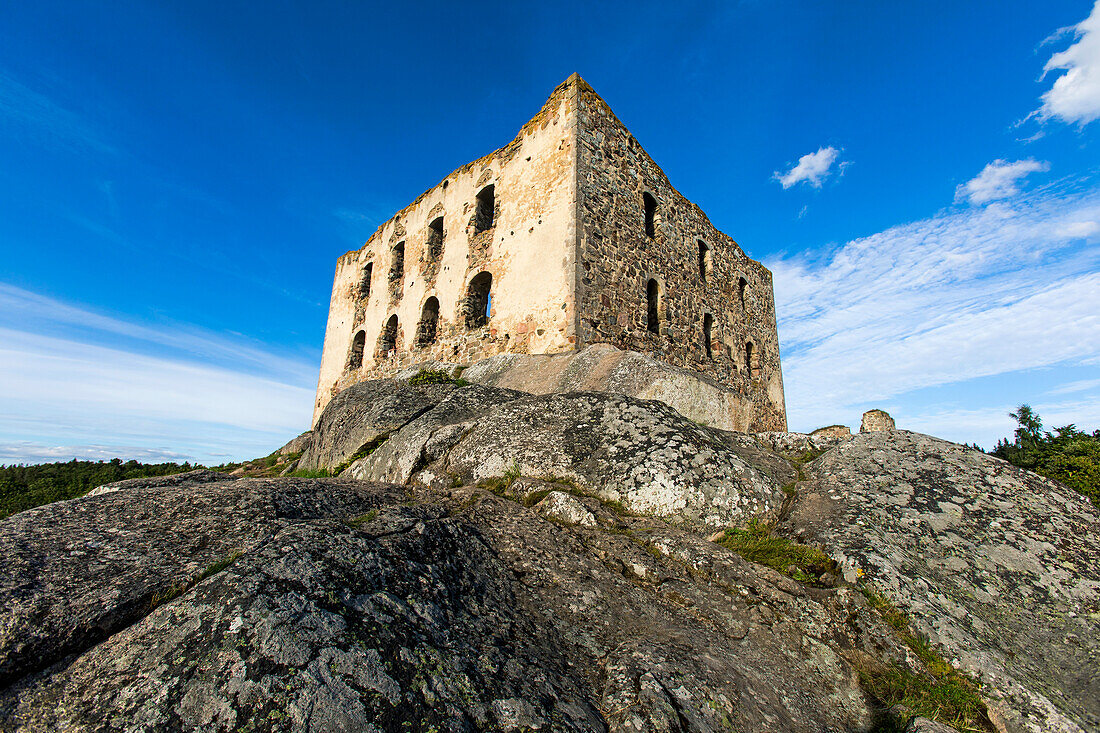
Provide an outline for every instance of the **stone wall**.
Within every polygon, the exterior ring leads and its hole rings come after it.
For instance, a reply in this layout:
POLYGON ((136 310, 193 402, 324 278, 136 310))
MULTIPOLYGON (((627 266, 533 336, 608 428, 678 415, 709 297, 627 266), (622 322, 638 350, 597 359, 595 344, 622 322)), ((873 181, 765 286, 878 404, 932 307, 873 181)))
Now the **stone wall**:
POLYGON ((577 343, 610 343, 620 348, 643 352, 674 365, 708 373, 745 396, 742 431, 786 430, 785 412, 771 274, 763 265, 747 257, 734 240, 716 229, 701 210, 672 187, 665 175, 600 97, 581 80, 578 126, 579 272, 577 343), (647 285, 651 280, 657 282, 657 325, 651 322, 647 285), (644 198, 647 194, 655 205, 650 236, 647 232, 644 198), (705 334, 709 324, 709 345, 705 334))
POLYGON ((434 360, 468 363, 498 353, 554 353, 573 349, 575 340, 574 288, 575 226, 575 125, 576 85, 568 82, 558 86, 537 116, 527 123, 509 145, 460 168, 379 227, 362 248, 339 257, 334 280, 313 422, 333 395, 349 385, 371 378, 390 376, 413 363, 434 360), (468 327, 467 291, 471 280, 484 271, 492 275, 491 317, 486 324, 468 327), (493 226, 484 230, 478 216, 477 197, 489 185, 494 186, 493 226), (439 302, 434 342, 419 343, 418 332, 432 320, 423 318, 430 297, 439 302), (363 344, 361 365, 355 367, 352 355, 359 332, 363 344), (397 245, 403 246, 400 266, 395 266, 397 245), (434 226, 441 216, 443 221, 442 238, 434 226), (396 315, 396 328, 386 329, 396 315), (370 268, 369 287, 363 275, 370 268))

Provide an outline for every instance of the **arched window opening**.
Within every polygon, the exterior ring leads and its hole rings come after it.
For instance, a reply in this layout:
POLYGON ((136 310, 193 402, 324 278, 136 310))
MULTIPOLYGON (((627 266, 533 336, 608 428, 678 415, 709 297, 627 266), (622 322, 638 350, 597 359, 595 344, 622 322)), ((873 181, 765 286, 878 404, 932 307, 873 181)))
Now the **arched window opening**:
POLYGON ((389 277, 391 281, 398 280, 403 276, 405 247, 405 242, 401 241, 394 246, 392 252, 392 262, 389 277))
POLYGON ((465 310, 466 325, 468 329, 478 328, 487 324, 491 315, 491 297, 492 275, 487 272, 481 272, 471 279, 467 291, 465 310))
POLYGON ((707 359, 713 358, 711 342, 712 340, 713 318, 711 314, 708 313, 703 316, 703 336, 705 352, 707 359))
POLYGON ((697 240, 698 254, 698 266, 700 279, 705 282, 711 265, 711 255, 709 247, 701 240, 697 240))
POLYGON ((437 334, 437 329, 439 310, 439 302, 437 298, 433 296, 428 298, 425 302, 417 330, 417 347, 424 347, 428 346, 435 342, 437 334))
POLYGON ((745 365, 746 373, 750 375, 754 379, 760 377, 760 370, 757 361, 758 357, 754 353, 754 344, 750 341, 745 344, 745 365))
POLYGON ((643 193, 643 199, 645 230, 645 235, 651 238, 655 236, 655 220, 657 205, 656 199, 650 193, 643 193))
POLYGON ((396 346, 398 330, 398 318, 395 313, 388 320, 382 330, 379 342, 379 352, 383 357, 395 350, 396 346))
POLYGON ((647 284, 647 327, 649 331, 655 334, 659 333, 659 314, 658 310, 659 288, 657 281, 654 279, 650 279, 647 284))
POLYGON ((741 277, 738 281, 738 288, 739 298, 742 309, 744 309, 746 304, 746 298, 747 282, 745 278, 741 277))
POLYGON ((495 185, 488 185, 479 192, 476 197, 475 229, 475 233, 479 233, 487 230, 493 228, 494 224, 495 208, 495 185))
POLYGON ((348 370, 353 370, 358 369, 362 366, 366 332, 360 329, 353 338, 348 360, 348 370))
POLYGON ((428 259, 433 261, 439 259, 443 251, 444 238, 443 217, 439 217, 430 223, 428 227, 427 250, 428 259))
POLYGON ((373 262, 366 265, 363 271, 360 283, 360 292, 363 299, 369 298, 370 293, 373 267, 373 262))

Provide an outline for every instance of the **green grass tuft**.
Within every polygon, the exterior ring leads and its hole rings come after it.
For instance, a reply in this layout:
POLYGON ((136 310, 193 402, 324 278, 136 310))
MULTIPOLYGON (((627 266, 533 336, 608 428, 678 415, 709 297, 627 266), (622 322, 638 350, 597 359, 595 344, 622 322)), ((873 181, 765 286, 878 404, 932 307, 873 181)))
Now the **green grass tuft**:
POLYGON ((410 378, 408 383, 411 385, 434 384, 452 384, 459 387, 466 386, 470 383, 460 378, 450 376, 448 373, 440 370, 421 370, 417 374, 410 378))
POLYGON ((346 524, 355 528, 357 528, 365 524, 372 522, 379 514, 379 510, 373 509, 366 513, 357 517, 347 520, 346 519, 346 524))
POLYGON ((816 584, 822 574, 835 570, 836 563, 817 548, 799 544, 773 534, 769 525, 754 519, 745 529, 729 528, 717 542, 721 545, 739 554, 746 559, 764 565, 804 583, 816 584))
MULTIPOLYGON (((860 681, 866 690, 886 708, 902 705, 916 715, 944 723, 964 732, 992 731, 985 707, 978 693, 979 688, 976 683, 954 667, 932 648, 928 640, 913 630, 909 617, 869 584, 865 583, 859 587, 870 605, 925 665, 926 674, 918 674, 895 664, 875 669, 864 667, 859 670, 860 681)), ((907 721, 895 721, 900 727, 907 721)))

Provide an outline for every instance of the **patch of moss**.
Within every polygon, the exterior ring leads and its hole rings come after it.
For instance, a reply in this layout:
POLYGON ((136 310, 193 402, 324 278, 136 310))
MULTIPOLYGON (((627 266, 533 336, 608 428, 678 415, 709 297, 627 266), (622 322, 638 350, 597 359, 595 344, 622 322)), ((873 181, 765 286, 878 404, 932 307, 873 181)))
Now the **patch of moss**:
POLYGON ((818 548, 800 544, 773 534, 770 525, 753 519, 745 529, 731 528, 726 530, 717 543, 739 554, 746 559, 766 566, 804 583, 819 584, 818 578, 823 574, 835 570, 837 564, 818 548))

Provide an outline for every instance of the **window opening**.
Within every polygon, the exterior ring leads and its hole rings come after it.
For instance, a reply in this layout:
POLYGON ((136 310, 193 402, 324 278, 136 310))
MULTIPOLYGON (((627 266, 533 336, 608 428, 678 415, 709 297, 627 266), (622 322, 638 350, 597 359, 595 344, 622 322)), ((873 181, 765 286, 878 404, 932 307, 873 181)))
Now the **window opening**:
POLYGON ((487 230, 493 228, 494 224, 495 208, 495 185, 488 185, 477 194, 476 201, 475 226, 475 233, 479 233, 487 230))
POLYGON ((436 339, 439 309, 439 300, 434 296, 427 299, 423 307, 421 317, 418 325, 417 344, 420 347, 424 347, 434 343, 436 339))
POLYGON ((650 193, 643 193, 644 223, 646 236, 651 238, 655 236, 655 217, 657 205, 656 199, 650 193))
POLYGON ((353 339, 348 361, 348 370, 359 369, 362 365, 365 340, 365 331, 361 330, 356 333, 353 339))
POLYGON ((658 305, 659 287, 656 279, 650 279, 647 284, 647 327, 649 331, 655 334, 659 333, 659 320, 658 305))
POLYGON ((489 272, 481 272, 471 280, 467 290, 466 307, 466 325, 469 330, 486 325, 490 319, 492 300, 491 294, 492 276, 489 272))

